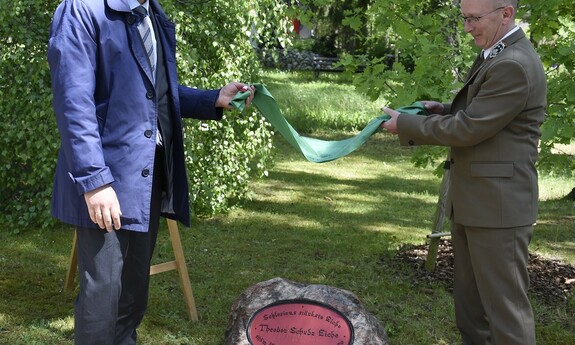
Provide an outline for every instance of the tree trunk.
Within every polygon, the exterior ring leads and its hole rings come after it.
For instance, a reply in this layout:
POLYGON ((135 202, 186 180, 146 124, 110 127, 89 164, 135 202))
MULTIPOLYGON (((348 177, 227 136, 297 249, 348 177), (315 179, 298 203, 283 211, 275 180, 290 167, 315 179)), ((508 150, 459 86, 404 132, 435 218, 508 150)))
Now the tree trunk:
POLYGON ((575 202, 575 188, 573 188, 570 193, 569 193, 562 199, 567 200, 574 200, 575 202))

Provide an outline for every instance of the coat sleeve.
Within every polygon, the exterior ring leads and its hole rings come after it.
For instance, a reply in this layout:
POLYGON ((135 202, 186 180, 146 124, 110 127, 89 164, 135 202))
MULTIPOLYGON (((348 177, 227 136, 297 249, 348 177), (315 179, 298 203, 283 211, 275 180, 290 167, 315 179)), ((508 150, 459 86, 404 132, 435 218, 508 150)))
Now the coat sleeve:
POLYGON ((214 106, 219 95, 220 90, 202 90, 179 85, 179 93, 180 113, 183 118, 193 118, 203 120, 221 120, 223 113, 223 108, 217 108, 214 106))
POLYGON ((48 59, 52 81, 53 101, 53 107, 61 139, 61 149, 64 153, 69 175, 77 187, 78 194, 82 194, 114 181, 111 172, 104 159, 101 141, 101 131, 103 127, 103 119, 97 119, 94 96, 96 82, 97 60, 97 44, 94 38, 96 30, 89 9, 80 1, 64 1, 55 13, 53 22, 51 27, 48 48, 48 59))
POLYGON ((458 111, 454 114, 440 115, 432 115, 425 117, 404 115, 400 115, 398 121, 398 132, 401 145, 436 145, 456 147, 474 146, 495 135, 511 122, 524 108, 529 96, 529 79, 523 66, 515 60, 506 59, 496 63, 487 70, 484 77, 467 86, 469 96, 471 100, 465 109, 458 111))

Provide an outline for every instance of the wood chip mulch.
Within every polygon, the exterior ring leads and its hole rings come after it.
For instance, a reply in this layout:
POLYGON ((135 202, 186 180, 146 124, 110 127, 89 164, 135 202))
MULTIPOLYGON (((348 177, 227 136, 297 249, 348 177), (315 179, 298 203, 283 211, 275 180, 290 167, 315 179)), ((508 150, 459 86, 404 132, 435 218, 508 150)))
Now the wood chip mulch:
MULTIPOLYGON (((564 303, 573 297, 575 282, 575 267, 556 260, 552 260, 530 253, 528 268, 530 279, 530 294, 534 295, 539 300, 552 305, 564 303)), ((427 257, 428 248, 428 244, 416 246, 412 245, 404 245, 397 253, 395 259, 410 265, 415 269, 415 278, 420 281, 425 282, 437 282, 442 284, 451 293, 453 289, 453 254, 450 240, 441 240, 439 247, 435 270, 432 273, 425 270, 425 261, 427 257)))

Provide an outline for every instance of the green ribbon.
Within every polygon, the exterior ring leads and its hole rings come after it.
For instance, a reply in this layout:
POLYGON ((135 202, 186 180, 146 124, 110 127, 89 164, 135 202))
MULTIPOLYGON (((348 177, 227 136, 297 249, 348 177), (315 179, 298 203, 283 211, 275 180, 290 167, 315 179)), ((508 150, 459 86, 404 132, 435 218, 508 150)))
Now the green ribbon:
MULTIPOLYGON (((368 140, 370 136, 379 130, 381 124, 391 118, 387 115, 383 115, 371 120, 364 129, 356 135, 346 139, 335 141, 329 141, 303 136, 298 133, 285 118, 282 113, 274 98, 263 84, 254 84, 256 91, 252 103, 258 110, 289 143, 295 148, 301 152, 308 161, 318 163, 331 161, 347 155, 354 151, 368 140)), ((399 108, 398 112, 416 115, 429 115, 422 102, 416 102, 411 105, 399 108)), ((250 91, 237 93, 230 103, 230 105, 243 112, 245 105, 245 101, 251 93, 250 91)))

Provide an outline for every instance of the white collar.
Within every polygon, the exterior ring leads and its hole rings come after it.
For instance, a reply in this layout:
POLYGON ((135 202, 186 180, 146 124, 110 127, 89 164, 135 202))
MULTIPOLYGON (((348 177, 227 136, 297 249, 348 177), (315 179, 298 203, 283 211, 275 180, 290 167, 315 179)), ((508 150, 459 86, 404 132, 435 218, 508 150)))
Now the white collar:
POLYGON ((133 10, 138 7, 140 6, 144 7, 149 13, 149 0, 145 1, 142 5, 138 0, 127 0, 129 6, 131 10, 133 10))
POLYGON ((502 41, 509 36, 520 29, 520 27, 516 25, 515 27, 502 37, 499 41, 494 44, 489 48, 485 50, 483 50, 483 55, 484 59, 487 59, 490 55, 495 46, 497 46, 502 41))

